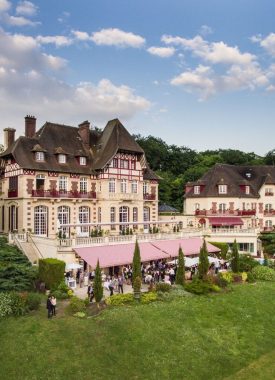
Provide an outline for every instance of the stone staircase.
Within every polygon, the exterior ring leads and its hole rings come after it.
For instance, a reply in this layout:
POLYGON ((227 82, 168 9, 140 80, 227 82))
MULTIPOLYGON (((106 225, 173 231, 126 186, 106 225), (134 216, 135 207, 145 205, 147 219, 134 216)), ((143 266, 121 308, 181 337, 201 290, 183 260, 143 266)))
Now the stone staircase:
POLYGON ((27 239, 21 239, 18 237, 14 237, 14 243, 25 255, 32 264, 38 264, 39 259, 43 258, 42 254, 41 253, 31 239, 31 241, 29 241, 25 240, 27 239))

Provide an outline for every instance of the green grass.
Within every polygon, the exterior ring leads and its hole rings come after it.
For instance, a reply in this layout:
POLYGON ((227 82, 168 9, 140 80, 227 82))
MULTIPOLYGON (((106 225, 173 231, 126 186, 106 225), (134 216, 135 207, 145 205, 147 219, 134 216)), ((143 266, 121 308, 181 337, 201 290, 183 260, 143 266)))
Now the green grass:
POLYGON ((208 296, 195 296, 176 298, 169 302, 157 302, 147 305, 109 308, 96 317, 83 320, 67 316, 61 317, 51 320, 46 320, 46 308, 41 309, 38 313, 19 318, 11 318, 0 321, 0 379, 38 380, 51 379, 66 380, 123 379, 159 379, 218 380, 227 378, 231 380, 252 379, 270 380, 275 377, 274 359, 275 343, 275 306, 274 301, 275 283, 267 282, 234 286, 232 292, 208 296))

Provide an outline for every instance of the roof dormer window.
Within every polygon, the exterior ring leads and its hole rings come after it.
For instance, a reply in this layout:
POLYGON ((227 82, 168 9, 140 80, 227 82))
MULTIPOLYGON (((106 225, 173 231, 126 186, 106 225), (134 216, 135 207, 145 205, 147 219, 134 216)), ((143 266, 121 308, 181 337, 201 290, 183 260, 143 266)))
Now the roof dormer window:
POLYGON ((196 195, 200 194, 200 186, 196 185, 195 187, 194 185, 194 194, 196 194, 196 195))
POLYGON ((227 194, 227 185, 222 184, 223 185, 219 184, 221 185, 218 185, 218 193, 221 194, 227 194))
POLYGON ((87 162, 87 160, 85 156, 80 156, 79 159, 79 164, 82 166, 86 166, 87 162))
POLYGON ((35 153, 35 161, 37 161, 42 162, 40 161, 45 161, 45 153, 43 152, 38 151, 36 152, 35 153))
POLYGON ((245 187, 245 194, 249 195, 250 193, 250 187, 251 186, 247 185, 245 187))
POLYGON ((61 164, 65 164, 66 162, 66 155, 64 154, 58 154, 58 162, 61 164))

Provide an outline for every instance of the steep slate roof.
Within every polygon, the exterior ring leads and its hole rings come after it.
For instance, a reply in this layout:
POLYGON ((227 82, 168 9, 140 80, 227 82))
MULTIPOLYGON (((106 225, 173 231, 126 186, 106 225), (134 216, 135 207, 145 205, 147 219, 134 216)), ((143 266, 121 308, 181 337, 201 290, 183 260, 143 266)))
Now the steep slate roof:
POLYGON ((201 177, 201 179, 196 182, 191 182, 187 183, 187 187, 191 186, 191 189, 185 194, 185 198, 221 197, 228 197, 257 198, 259 197, 259 191, 263 184, 275 184, 275 166, 266 166, 262 165, 256 166, 239 166, 223 164, 217 164, 201 177), (227 185, 227 194, 218 194, 218 184, 223 184, 227 185), (241 186, 250 185, 250 194, 245 194, 245 192, 241 190, 241 187, 241 186), (200 194, 194 194, 194 189, 192 187, 196 185, 202 185, 201 188, 200 194))
MULTIPOLYGON (((139 155, 143 155, 144 151, 138 144, 117 118, 108 122, 106 126, 102 132, 92 129, 90 132, 89 141, 90 149, 86 148, 79 133, 79 128, 61 124, 46 122, 35 134, 33 138, 22 136, 17 139, 9 148, 0 155, 2 157, 12 156, 19 165, 21 167, 25 169, 71 173, 88 174, 94 174, 96 170, 103 169, 114 156, 119 151, 135 153, 139 155), (37 151, 43 151, 45 155, 45 162, 35 161, 34 154, 37 151), (66 154, 68 161, 64 164, 60 164, 56 158, 59 153, 66 154), (87 165, 83 166, 79 165, 77 158, 84 155, 87 159, 87 165)), ((145 168, 145 180, 147 175, 155 179, 160 179, 149 168, 145 168)))

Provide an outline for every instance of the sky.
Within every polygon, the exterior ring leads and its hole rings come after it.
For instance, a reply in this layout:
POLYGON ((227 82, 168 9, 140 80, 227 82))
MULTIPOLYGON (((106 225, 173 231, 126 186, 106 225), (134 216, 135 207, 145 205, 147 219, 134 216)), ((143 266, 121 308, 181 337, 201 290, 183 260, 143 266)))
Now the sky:
POLYGON ((36 116, 38 128, 48 121, 76 126, 85 120, 89 120, 92 126, 103 128, 110 119, 118 118, 131 133, 159 137, 170 145, 184 146, 199 151, 211 149, 238 149, 263 155, 275 148, 275 2, 271 0, 77 0, 18 1, 0 0, 0 141, 3 140, 2 130, 7 127, 16 128, 16 137, 24 133, 24 117, 28 114, 36 116))

